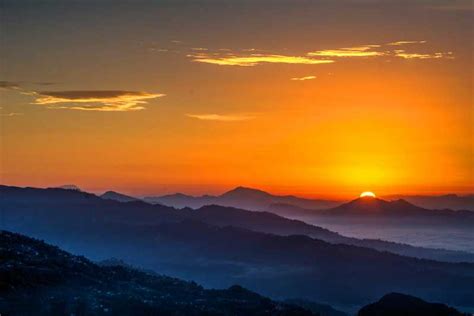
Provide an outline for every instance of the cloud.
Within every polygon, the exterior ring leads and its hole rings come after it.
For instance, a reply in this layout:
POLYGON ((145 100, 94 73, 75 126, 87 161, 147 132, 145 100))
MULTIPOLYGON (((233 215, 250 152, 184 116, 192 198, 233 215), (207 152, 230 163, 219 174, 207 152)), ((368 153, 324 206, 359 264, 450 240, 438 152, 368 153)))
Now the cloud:
POLYGON ((295 81, 300 81, 311 80, 316 79, 316 76, 314 76, 310 75, 312 76, 296 77, 289 79, 295 81))
POLYGON ((214 114, 186 114, 187 117, 193 118, 201 120, 210 121, 232 122, 243 121, 251 120, 255 118, 256 117, 251 115, 245 114, 232 114, 228 115, 214 114))
POLYGON ((431 54, 417 53, 408 53, 403 50, 396 50, 395 52, 395 56, 406 59, 436 59, 445 58, 452 59, 454 58, 452 54, 452 52, 443 53, 439 52, 431 54))
MULTIPOLYGON (((406 59, 438 59, 443 58, 454 59, 452 52, 442 53, 443 52, 431 53, 417 53, 419 52, 409 53, 405 52, 405 50, 395 49, 386 50, 382 52, 373 50, 373 49, 382 47, 382 45, 365 45, 361 46, 331 50, 324 50, 313 52, 309 52, 307 56, 314 56, 338 58, 339 57, 357 57, 394 56, 406 59)), ((387 46, 401 46, 413 44, 424 44, 427 42, 423 40, 419 41, 397 41, 384 44, 387 46)))
POLYGON ((218 56, 207 54, 201 54, 197 55, 187 55, 190 57, 196 62, 206 63, 224 66, 255 66, 264 63, 296 64, 324 64, 333 63, 333 60, 325 59, 315 59, 307 57, 299 56, 272 55, 258 54, 253 54, 245 56, 227 55, 229 56, 218 56))
POLYGON ((424 44, 427 42, 423 40, 424 41, 399 41, 387 43, 387 45, 392 46, 400 46, 410 44, 424 44))
POLYGON ((164 94, 151 93, 136 91, 110 90, 78 90, 74 91, 42 91, 29 93, 37 97, 33 104, 44 105, 52 109, 66 109, 92 111, 133 111, 145 109, 144 105, 149 100, 164 96, 164 94))
POLYGON ((0 81, 0 89, 5 90, 15 90, 20 89, 20 84, 16 82, 6 81, 0 81))
POLYGON ((323 50, 311 52, 307 53, 308 56, 331 57, 370 57, 381 56, 385 53, 371 50, 374 48, 379 48, 381 45, 364 45, 361 46, 345 48, 329 50, 323 50))
MULTIPOLYGON (((9 112, 11 113, 0 113, 0 116, 3 117, 9 117, 23 115, 23 113, 13 112, 9 112)), ((0 107, 0 110, 4 109, 2 108, 4 107, 0 107)))
POLYGON ((0 116, 5 117, 10 117, 23 115, 23 113, 13 112, 9 113, 0 113, 0 116))
POLYGON ((36 85, 37 86, 48 86, 56 84, 56 82, 50 82, 46 81, 42 82, 36 82, 20 81, 16 82, 8 81, 0 81, 0 90, 20 90, 27 91, 25 87, 26 86, 36 85))
POLYGON ((34 82, 34 84, 42 86, 47 86, 54 85, 57 83, 55 82, 34 82))
MULTIPOLYGON (((405 59, 439 59, 443 58, 450 59, 454 59, 453 53, 449 52, 443 53, 445 52, 425 53, 413 52, 409 53, 402 49, 395 49, 389 53, 393 56, 399 57, 405 59)), ((392 46, 400 46, 414 44, 424 44, 428 41, 423 40, 419 41, 400 41, 392 42, 385 45, 392 46)))
POLYGON ((426 44, 427 40, 401 40, 386 43, 361 45, 349 47, 311 51, 296 55, 281 54, 277 52, 269 52, 265 50, 250 47, 237 49, 221 48, 213 50, 209 48, 201 47, 193 47, 183 48, 187 50, 186 57, 190 58, 192 62, 206 63, 221 66, 233 66, 250 67, 265 64, 300 64, 304 65, 327 64, 338 62, 342 58, 350 59, 357 58, 386 57, 384 58, 396 57, 417 59, 444 58, 454 59, 453 53, 444 53, 426 54, 417 52, 409 53, 400 53, 397 49, 406 45, 421 44, 426 44))
POLYGON ((154 51, 162 53, 169 52, 170 50, 166 48, 155 48, 153 47, 148 49, 151 51, 154 51))

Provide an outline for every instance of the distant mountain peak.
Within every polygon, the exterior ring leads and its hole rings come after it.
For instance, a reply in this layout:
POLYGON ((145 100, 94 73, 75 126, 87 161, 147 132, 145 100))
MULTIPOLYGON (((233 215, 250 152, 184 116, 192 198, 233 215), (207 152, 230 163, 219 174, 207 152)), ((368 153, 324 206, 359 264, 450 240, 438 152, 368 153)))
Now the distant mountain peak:
POLYGON ((444 304, 427 302, 419 298, 409 295, 398 293, 391 293, 384 296, 378 301, 362 308, 358 313, 359 316, 367 316, 386 315, 390 316, 395 315, 406 315, 429 316, 433 315, 446 316, 463 316, 463 314, 455 309, 444 304))
POLYGON ((183 193, 177 192, 178 193, 169 194, 161 196, 163 199, 163 197, 168 198, 174 197, 175 198, 188 198, 193 196, 188 195, 183 193))
POLYGON ((239 186, 235 188, 229 191, 228 191, 221 195, 222 197, 227 196, 239 196, 244 195, 263 196, 270 196, 270 194, 262 190, 257 189, 248 187, 240 186, 239 186))
POLYGON ((103 196, 105 195, 120 194, 114 191, 107 191, 101 195, 103 195, 103 196))
POLYGON ((425 209, 421 208, 410 203, 405 200, 401 199, 390 201, 384 200, 379 198, 367 197, 360 197, 349 202, 341 205, 332 209, 331 212, 336 213, 351 213, 368 214, 366 215, 375 214, 405 214, 408 212, 417 212, 426 211, 425 209))
POLYGON ((130 196, 120 193, 113 191, 108 191, 101 195, 100 196, 102 199, 113 200, 121 202, 128 202, 137 201, 140 199, 130 196))
POLYGON ((404 199, 398 199, 390 202, 389 203, 401 205, 410 206, 415 206, 415 205, 411 203, 404 199))
POLYGON ((344 205, 377 205, 389 203, 388 201, 375 197, 360 197, 343 204, 344 205))

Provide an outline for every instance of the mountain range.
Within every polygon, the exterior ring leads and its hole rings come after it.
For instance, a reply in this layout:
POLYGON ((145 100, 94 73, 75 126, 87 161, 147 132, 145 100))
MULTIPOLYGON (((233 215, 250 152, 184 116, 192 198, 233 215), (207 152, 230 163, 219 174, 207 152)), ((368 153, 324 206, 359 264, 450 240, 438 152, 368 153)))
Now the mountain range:
MULTIPOLYGON (((268 211, 289 218, 297 218, 326 216, 347 217, 351 216, 382 217, 398 220, 405 220, 411 218, 416 222, 429 220, 431 224, 451 222, 471 225, 474 221, 474 212, 464 210, 456 211, 441 208, 435 209, 427 209, 413 204, 403 199, 390 200, 368 197, 355 199, 346 203, 335 201, 305 199, 292 196, 276 196, 260 190, 242 187, 238 187, 219 196, 204 195, 199 197, 195 197, 178 193, 159 197, 144 197, 143 201, 153 204, 159 204, 179 208, 190 208, 197 209, 209 205, 217 205, 257 211, 268 211)), ((112 191, 108 191, 100 197, 122 202, 133 201, 139 201, 140 199, 112 191)), ((446 197, 463 199, 467 201, 469 197, 458 197, 453 194, 446 197)), ((439 200, 439 197, 433 196, 433 200, 439 200)))
MULTIPOLYGON (((345 313, 334 309, 330 306, 300 299, 292 299, 281 302, 270 299, 248 290, 238 285, 234 285, 226 289, 206 289, 198 284, 134 268, 118 260, 110 260, 98 264, 80 256, 75 256, 49 244, 26 236, 5 231, 0 231, 0 311, 6 314, 63 315, 203 315, 230 315, 321 316, 346 316, 345 313)), ((460 312, 443 304, 429 303, 412 296, 391 292, 376 302, 363 307, 357 314, 361 316, 394 315, 419 316, 463 316, 460 312)))
POLYGON ((151 203, 155 203, 180 208, 188 207, 193 208, 199 208, 206 205, 210 205, 214 204, 219 205, 246 209, 248 210, 263 211, 267 209, 269 205, 277 203, 287 203, 298 207, 310 209, 324 209, 337 206, 341 203, 338 201, 315 199, 310 199, 302 198, 290 195, 281 196, 271 194, 261 190, 244 187, 237 187, 218 196, 207 195, 199 196, 192 196, 179 193, 169 195, 144 197, 143 200, 151 203))
POLYGON ((444 221, 448 220, 459 220, 463 222, 467 221, 472 222, 474 219, 474 212, 468 211, 456 211, 444 209, 442 210, 435 210, 427 209, 414 205, 403 199, 388 201, 382 199, 369 197, 363 197, 351 201, 338 206, 318 213, 328 216, 349 216, 353 215, 358 216, 378 216, 402 218, 411 217, 411 218, 422 217, 425 219, 429 217, 431 221, 438 218, 444 221))
POLYGON ((236 285, 223 290, 205 289, 193 282, 189 282, 153 273, 148 273, 120 265, 105 266, 96 264, 83 257, 72 255, 58 248, 25 236, 4 231, 0 231, 0 308, 1 314, 12 315, 243 315, 292 315, 305 316, 318 315, 293 304, 277 302, 236 285))
MULTIPOLYGON (((260 211, 268 210, 271 205, 285 205, 310 211, 329 209, 336 207, 344 203, 343 201, 337 200, 313 199, 303 198, 290 195, 274 195, 264 191, 252 188, 244 187, 237 187, 218 196, 211 195, 193 196, 181 193, 159 196, 150 196, 142 198, 145 202, 161 204, 178 208, 182 208, 186 207, 197 208, 207 205, 214 204, 220 205, 260 211)), ((446 195, 415 196, 405 195, 391 195, 382 197, 387 201, 404 200, 421 208, 427 209, 440 210, 446 209, 455 210, 469 210, 474 211, 474 195, 466 195, 462 196, 454 194, 446 195)))
POLYGON ((361 306, 375 300, 383 293, 398 291, 417 296, 427 300, 438 301, 456 306, 471 306, 474 301, 474 263, 448 263, 408 257, 347 244, 329 243, 309 235, 332 236, 339 238, 337 234, 302 222, 286 219, 270 213, 248 211, 217 206, 209 206, 198 210, 188 209, 179 210, 161 205, 151 205, 141 201, 121 202, 106 200, 91 194, 71 190, 23 188, 1 186, 0 194, 3 228, 44 239, 74 253, 83 254, 95 260, 101 260, 113 257, 120 258, 131 264, 188 280, 194 280, 206 286, 224 288, 236 283, 273 298, 296 297, 328 303, 335 306, 361 306))
POLYGON ((429 209, 440 209, 463 210, 469 210, 474 211, 474 194, 470 194, 461 196, 454 194, 448 194, 444 195, 434 195, 429 196, 417 195, 391 195, 383 197, 390 200, 397 199, 402 199, 407 201, 418 206, 429 209))
POLYGON ((41 222, 46 221, 53 224, 57 221, 61 222, 67 219, 81 221, 85 214, 95 219, 101 218, 110 222, 136 224, 159 224, 165 222, 177 222, 185 220, 195 220, 221 227, 232 225, 246 229, 285 236, 292 235, 304 235, 335 244, 341 243, 351 245, 371 248, 381 251, 387 251, 397 254, 420 258, 438 260, 450 262, 474 262, 474 254, 468 252, 416 247, 404 244, 373 239, 361 239, 346 237, 332 231, 297 220, 288 219, 269 212, 249 211, 237 208, 212 205, 202 207, 197 210, 186 208, 179 210, 161 205, 152 205, 139 200, 133 200, 125 203, 108 199, 110 196, 124 198, 115 193, 109 193, 105 196, 98 197, 92 194, 81 191, 56 189, 43 189, 0 186, 0 201, 4 207, 3 220, 6 227, 25 229, 32 229, 23 223, 25 218, 17 213, 17 209, 23 209, 25 213, 32 212, 27 218, 41 222), (43 210, 49 216, 43 217, 38 215, 38 210, 43 210), (85 208, 90 212, 84 214, 85 208), (64 213, 65 208, 70 211, 64 213))

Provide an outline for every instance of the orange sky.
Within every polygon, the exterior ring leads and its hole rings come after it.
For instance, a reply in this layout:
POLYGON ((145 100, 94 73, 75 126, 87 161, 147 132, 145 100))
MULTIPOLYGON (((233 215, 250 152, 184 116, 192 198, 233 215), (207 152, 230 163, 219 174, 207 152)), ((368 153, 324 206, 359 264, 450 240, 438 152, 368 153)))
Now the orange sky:
POLYGON ((474 191, 472 69, 472 9, 467 2, 436 2, 433 6, 417 3, 323 1, 294 3, 283 1, 273 5, 268 1, 219 4, 204 1, 198 4, 158 2, 136 7, 127 2, 113 7, 108 2, 64 5, 57 3, 37 5, 20 1, 3 4, 0 87, 1 125, 1 183, 10 185, 51 186, 73 183, 87 190, 100 192, 110 189, 137 195, 168 193, 179 191, 192 194, 219 193, 238 185, 260 188, 276 193, 337 198, 357 196, 361 191, 375 191, 378 195, 397 194, 469 193, 474 191))

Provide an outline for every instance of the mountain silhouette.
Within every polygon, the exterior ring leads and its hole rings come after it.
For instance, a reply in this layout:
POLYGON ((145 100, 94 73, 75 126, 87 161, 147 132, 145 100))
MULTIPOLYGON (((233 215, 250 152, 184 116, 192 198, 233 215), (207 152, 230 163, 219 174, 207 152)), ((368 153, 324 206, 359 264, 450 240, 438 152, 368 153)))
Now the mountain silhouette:
POLYGON ((307 221, 325 223, 329 218, 331 223, 337 223, 341 225, 349 225, 352 223, 363 224, 361 223, 373 224, 375 219, 376 222, 395 225, 409 225, 414 224, 426 227, 433 225, 435 227, 450 225, 456 227, 467 227, 474 224, 474 212, 465 210, 455 211, 446 209, 438 210, 426 209, 415 205, 403 199, 390 201, 371 197, 361 197, 335 207, 323 210, 307 209, 288 204, 282 203, 271 204, 268 208, 268 211, 285 217, 307 221))
POLYGON ((402 199, 392 201, 388 201, 377 198, 369 197, 361 197, 331 209, 327 211, 328 213, 345 215, 350 214, 373 215, 398 215, 396 216, 405 215, 417 215, 421 214, 425 215, 425 213, 432 212, 432 210, 428 210, 414 205, 402 199))
POLYGON ((75 256, 51 245, 22 235, 4 231, 0 231, 0 309, 2 313, 24 315, 101 315, 105 314, 114 315, 290 315, 306 316, 317 315, 294 304, 276 302, 236 285, 223 290, 207 290, 193 282, 187 282, 162 275, 146 273, 124 265, 97 265, 83 257, 75 256))
POLYGON ((170 195, 145 197, 144 200, 151 203, 157 203, 174 207, 181 208, 187 207, 194 208, 198 208, 203 206, 212 204, 240 208, 257 211, 263 211, 267 209, 269 205, 276 203, 286 203, 304 208, 319 209, 323 209, 333 207, 340 204, 340 202, 327 200, 311 199, 301 198, 289 195, 274 195, 261 190, 239 186, 229 191, 217 196, 205 195, 196 197, 179 193, 170 195))
POLYGON ((474 300, 474 265, 467 263, 449 263, 406 257, 362 247, 338 243, 330 243, 310 237, 311 229, 323 236, 326 230, 298 221, 289 220, 270 213, 248 211, 217 206, 206 207, 202 210, 183 209, 179 210, 159 205, 151 205, 140 201, 124 203, 100 198, 91 194, 59 189, 44 189, 0 187, 0 204, 2 227, 48 241, 74 253, 83 254, 96 261, 114 257, 134 265, 189 280, 194 280, 208 287, 222 288, 237 284, 271 297, 300 297, 304 299, 327 302, 332 305, 363 305, 394 289, 429 300, 440 301, 448 304, 470 306, 474 300), (298 235, 292 231, 305 231, 298 235))
POLYGON ((360 316, 418 316, 469 316, 460 312, 455 309, 443 304, 435 303, 429 303, 416 297, 398 293, 391 293, 384 296, 378 301, 372 304, 367 305, 360 310, 357 315, 360 316))
POLYGON ((431 209, 440 209, 463 210, 467 210, 474 211, 474 194, 465 195, 447 194, 445 195, 432 196, 414 195, 394 195, 384 197, 390 199, 403 199, 411 203, 424 208, 431 209))
POLYGON ((369 197, 362 197, 336 207, 323 211, 318 214, 334 216, 360 216, 377 217, 416 218, 428 218, 431 220, 440 220, 442 222, 446 220, 453 221, 458 221, 465 224, 474 222, 474 212, 468 211, 434 210, 422 208, 412 204, 405 200, 401 199, 391 201, 387 201, 382 199, 369 197))
POLYGON ((103 199, 90 193, 59 189, 43 189, 0 186, 0 225, 9 229, 29 234, 46 227, 57 225, 59 230, 65 222, 77 225, 87 221, 123 223, 138 225, 148 224, 150 225, 187 220, 196 220, 222 227, 230 225, 256 231, 286 236, 291 235, 305 235, 335 244, 341 243, 380 250, 413 257, 455 262, 474 262, 474 254, 458 251, 417 247, 398 243, 379 240, 350 238, 317 226, 311 225, 301 221, 288 219, 269 212, 248 211, 236 208, 215 205, 205 206, 196 210, 188 208, 177 210, 173 208, 161 205, 152 205, 141 201, 121 202, 103 199))
POLYGON ((262 199, 276 197, 262 190, 251 188, 240 186, 239 186, 235 188, 222 194, 221 197, 232 198, 247 198, 262 199))
POLYGON ((108 191, 99 196, 104 199, 113 200, 121 202, 125 202, 140 201, 140 199, 123 194, 113 191, 108 191))

